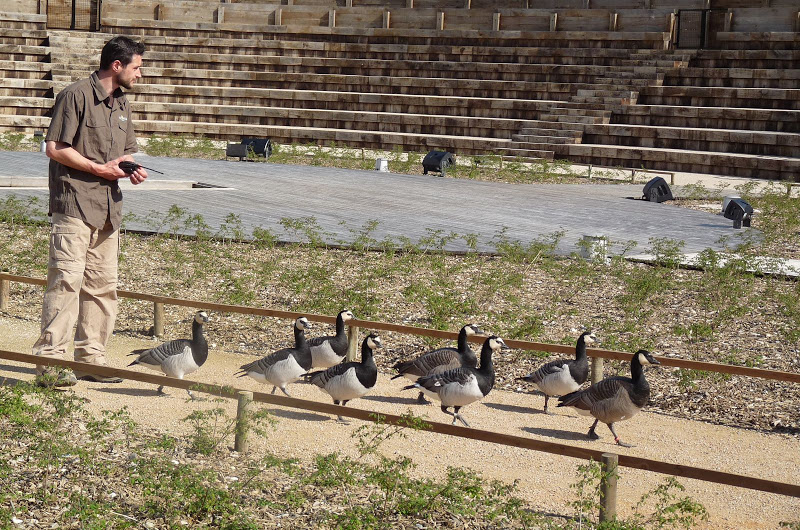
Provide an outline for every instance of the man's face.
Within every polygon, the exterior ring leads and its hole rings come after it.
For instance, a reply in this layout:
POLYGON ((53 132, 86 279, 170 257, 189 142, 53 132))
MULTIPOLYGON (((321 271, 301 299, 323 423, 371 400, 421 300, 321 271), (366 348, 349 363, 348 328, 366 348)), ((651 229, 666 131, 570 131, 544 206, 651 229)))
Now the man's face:
POLYGON ((142 55, 134 55, 130 63, 123 67, 119 62, 115 67, 116 83, 126 89, 130 90, 137 79, 142 77, 141 71, 142 59, 142 55))

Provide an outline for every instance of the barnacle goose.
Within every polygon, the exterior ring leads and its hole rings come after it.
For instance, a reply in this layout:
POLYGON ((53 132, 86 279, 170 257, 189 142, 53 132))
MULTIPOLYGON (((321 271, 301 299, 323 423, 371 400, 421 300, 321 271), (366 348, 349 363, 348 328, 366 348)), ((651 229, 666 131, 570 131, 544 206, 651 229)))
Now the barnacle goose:
POLYGON ((588 331, 582 334, 577 341, 575 359, 560 359, 548 362, 540 366, 537 370, 526 376, 517 378, 517 380, 534 383, 545 395, 544 413, 552 414, 548 407, 550 396, 562 396, 578 390, 587 379, 589 374, 589 368, 586 351, 587 344, 593 344, 598 342, 597 338, 592 332, 588 331))
POLYGON ((347 335, 345 331, 345 322, 352 320, 355 318, 352 312, 348 310, 344 310, 337 315, 336 324, 336 334, 332 336, 315 337, 309 341, 312 359, 312 367, 327 368, 339 364, 343 360, 347 353, 349 344, 347 335))
MULTIPOLYGON (((380 338, 377 334, 371 333, 362 342, 360 362, 349 362, 336 365, 325 370, 308 373, 306 379, 323 390, 331 396, 334 404, 345 406, 348 401, 363 396, 376 385, 377 377, 377 368, 373 355, 374 350, 383 347, 380 338)), ((340 415, 338 421, 346 423, 340 415)))
POLYGON ((453 416, 453 425, 458 419, 469 428, 468 424, 458 412, 461 408, 486 396, 494 386, 495 376, 492 360, 492 354, 502 349, 509 349, 501 337, 493 335, 486 339, 481 350, 480 368, 466 366, 454 369, 438 374, 420 377, 414 385, 408 385, 405 389, 419 388, 424 393, 441 401, 441 410, 445 413, 453 416), (453 413, 448 411, 449 406, 455 408, 453 413))
POLYGON ((291 397, 287 390, 286 385, 299 379, 311 368, 311 354, 309 344, 305 337, 305 330, 310 328, 311 324, 306 317, 300 317, 294 321, 294 332, 295 344, 293 348, 287 348, 279 350, 263 358, 241 366, 237 373, 239 377, 249 376, 259 382, 272 384, 273 388, 271 393, 275 394, 276 388, 280 388, 285 395, 291 397))
MULTIPOLYGON (((178 339, 166 342, 153 348, 135 350, 128 355, 138 355, 138 358, 127 366, 133 366, 139 364, 151 369, 160 371, 168 376, 183 379, 183 377, 196 371, 204 364, 208 356, 208 345, 203 333, 203 325, 211 320, 205 312, 201 310, 195 314, 192 325, 192 339, 178 339)), ((162 385, 158 387, 158 394, 165 394, 162 385)), ((193 393, 187 389, 190 398, 194 399, 193 393)))
POLYGON ((567 406, 574 407, 579 414, 596 418, 588 433, 589 439, 598 439, 595 429, 599 421, 607 424, 613 435, 616 443, 624 447, 633 447, 621 441, 614 430, 614 423, 628 419, 637 413, 648 403, 650 395, 650 387, 644 375, 643 366, 662 364, 646 350, 639 350, 631 359, 631 370, 632 378, 617 376, 607 378, 583 390, 571 393, 560 398, 558 407, 567 406))
MULTIPOLYGON (((483 334, 482 330, 475 324, 469 324, 462 327, 459 333, 457 348, 447 347, 430 351, 410 361, 399 362, 393 366, 399 373, 391 378, 405 377, 413 381, 423 376, 433 375, 464 366, 476 367, 478 361, 474 351, 470 348, 468 340, 470 336, 483 334)), ((418 401, 422 404, 428 404, 423 392, 419 393, 418 401)))

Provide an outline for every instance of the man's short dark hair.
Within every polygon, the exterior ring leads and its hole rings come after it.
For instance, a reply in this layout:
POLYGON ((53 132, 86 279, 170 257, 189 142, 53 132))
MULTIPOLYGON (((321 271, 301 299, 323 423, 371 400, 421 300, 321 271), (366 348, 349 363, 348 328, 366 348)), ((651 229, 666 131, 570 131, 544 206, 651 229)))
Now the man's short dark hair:
POLYGON ((134 55, 143 55, 145 51, 143 43, 135 41, 125 36, 119 36, 113 38, 106 43, 101 52, 100 70, 106 70, 110 68, 114 61, 119 60, 123 66, 127 66, 132 60, 134 55))

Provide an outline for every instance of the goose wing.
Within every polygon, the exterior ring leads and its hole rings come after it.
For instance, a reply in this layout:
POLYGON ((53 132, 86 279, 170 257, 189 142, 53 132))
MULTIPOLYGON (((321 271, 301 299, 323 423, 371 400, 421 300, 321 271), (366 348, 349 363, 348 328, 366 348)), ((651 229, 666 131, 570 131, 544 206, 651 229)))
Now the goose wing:
POLYGON ((453 348, 443 348, 430 351, 411 361, 400 363, 396 366, 400 374, 416 374, 421 376, 425 376, 434 373, 440 373, 444 371, 461 367, 461 361, 457 350, 453 348))
POLYGON ((287 359, 291 354, 292 356, 294 350, 290 348, 279 350, 263 358, 241 366, 239 372, 241 375, 245 375, 250 372, 264 373, 270 367, 276 363, 287 359))
POLYGON ((417 385, 431 392, 437 392, 447 385, 452 384, 467 385, 475 378, 471 370, 464 368, 459 368, 446 371, 438 374, 422 377, 417 380, 417 385))
POLYGON ((129 355, 140 355, 132 364, 137 364, 160 365, 168 358, 178 355, 183 354, 187 348, 191 349, 192 345, 191 341, 187 339, 178 339, 169 341, 150 349, 145 349, 135 350, 129 355))
POLYGON ((565 364, 569 366, 571 360, 567 359, 560 359, 548 362, 542 365, 527 378, 526 379, 536 384, 539 384, 550 376, 552 376, 562 372, 565 364))
POLYGON ((327 384, 327 383, 336 377, 342 375, 359 363, 350 362, 348 363, 342 363, 329 368, 325 370, 322 370, 309 373, 306 377, 308 381, 317 386, 323 389, 327 384))
POLYGON ((320 337, 315 337, 307 341, 310 347, 316 347, 330 341, 336 337, 330 336, 318 336, 320 337))
POLYGON ((558 406, 567 406, 586 411, 591 411, 601 403, 607 400, 613 400, 618 394, 621 389, 628 392, 633 390, 633 382, 630 378, 618 376, 605 379, 593 385, 586 389, 577 391, 566 395, 560 398, 558 406))

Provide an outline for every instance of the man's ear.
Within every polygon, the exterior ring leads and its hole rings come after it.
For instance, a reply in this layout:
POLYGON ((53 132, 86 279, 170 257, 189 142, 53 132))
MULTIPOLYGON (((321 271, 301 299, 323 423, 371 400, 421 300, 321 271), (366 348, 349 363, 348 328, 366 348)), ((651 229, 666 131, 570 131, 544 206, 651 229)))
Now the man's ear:
POLYGON ((124 68, 120 60, 115 60, 111 65, 111 69, 113 72, 118 73, 124 68))

